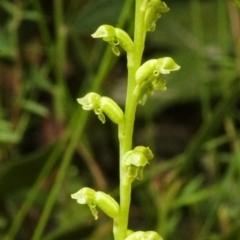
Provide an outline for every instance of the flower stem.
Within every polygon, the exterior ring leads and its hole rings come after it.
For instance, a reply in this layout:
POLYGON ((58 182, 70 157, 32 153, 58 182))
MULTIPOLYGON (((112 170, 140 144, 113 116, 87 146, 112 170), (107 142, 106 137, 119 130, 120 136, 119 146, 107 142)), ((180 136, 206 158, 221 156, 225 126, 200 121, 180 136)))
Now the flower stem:
POLYGON ((132 142, 134 125, 135 115, 138 99, 136 95, 134 95, 135 81, 135 74, 141 63, 142 55, 144 47, 145 36, 144 25, 144 13, 141 9, 141 7, 143 0, 136 0, 135 17, 134 47, 134 53, 128 53, 127 61, 128 61, 127 68, 128 66, 128 79, 127 94, 125 108, 125 116, 124 127, 118 129, 123 132, 119 134, 120 145, 120 210, 119 217, 114 221, 115 229, 115 240, 124 240, 126 237, 128 226, 128 221, 129 211, 131 196, 131 181, 125 177, 124 170, 123 155, 128 151, 132 150, 132 142))

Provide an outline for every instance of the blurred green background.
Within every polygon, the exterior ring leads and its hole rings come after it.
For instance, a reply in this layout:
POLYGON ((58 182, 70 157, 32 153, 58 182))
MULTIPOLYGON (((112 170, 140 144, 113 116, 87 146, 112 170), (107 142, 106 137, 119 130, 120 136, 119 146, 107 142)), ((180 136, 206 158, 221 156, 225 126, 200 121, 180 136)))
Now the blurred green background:
MULTIPOLYGON (((0 0, 0 224, 0 240, 62 240, 93 239, 112 240, 112 222, 102 212, 96 222, 92 216, 87 206, 79 206, 69 195, 85 186, 108 192, 118 200, 118 143, 116 126, 109 121, 103 126, 93 113, 83 111, 75 100, 91 90, 113 98, 124 108, 126 81, 126 62, 124 53, 118 58, 112 54, 111 50, 105 42, 93 39, 89 36, 102 24, 111 24, 125 29, 131 36, 134 28, 134 0, 0 0)), ((133 188, 129 227, 135 230, 156 230, 167 240, 240 240, 240 86, 239 82, 240 66, 240 10, 238 1, 218 0, 168 0, 167 4, 171 9, 169 13, 163 14, 157 25, 156 31, 148 34, 144 56, 144 61, 149 59, 170 56, 181 66, 181 70, 173 73, 167 78, 167 92, 157 93, 144 105, 138 108, 134 137, 134 145, 149 145, 155 154, 155 158, 145 170, 143 180, 135 183, 133 188)))

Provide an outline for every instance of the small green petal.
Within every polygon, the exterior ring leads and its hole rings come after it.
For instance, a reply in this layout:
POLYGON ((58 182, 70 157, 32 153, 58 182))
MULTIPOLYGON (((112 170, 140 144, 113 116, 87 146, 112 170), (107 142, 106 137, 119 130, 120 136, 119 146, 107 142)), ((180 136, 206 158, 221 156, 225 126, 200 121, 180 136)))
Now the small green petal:
POLYGON ((106 121, 106 119, 103 113, 97 115, 99 120, 104 124, 106 121))
POLYGON ((99 103, 101 96, 99 94, 92 92, 89 93, 84 96, 85 97, 79 98, 78 97, 77 102, 81 105, 84 110, 92 110, 98 106, 99 104, 99 103))
POLYGON ((156 90, 161 91, 165 91, 167 89, 166 85, 166 81, 162 79, 157 79, 157 80, 153 82, 153 88, 156 90))
POLYGON ((142 146, 138 146, 134 148, 134 151, 137 151, 143 153, 145 157, 149 160, 151 160, 154 156, 152 152, 149 147, 142 146))
POLYGON ((165 2, 161 1, 160 2, 159 9, 158 9, 161 13, 165 13, 169 11, 170 9, 166 4, 165 2))
POLYGON ((127 166, 126 171, 126 173, 127 177, 133 180, 137 178, 139 169, 140 168, 132 165, 129 166, 127 166))
POLYGON ((77 192, 71 195, 71 198, 76 199, 79 204, 92 204, 94 202, 95 194, 95 190, 92 189, 87 187, 85 187, 81 189, 77 192))
POLYGON ((165 58, 159 58, 157 61, 157 69, 159 69, 162 74, 169 74, 171 70, 172 71, 175 71, 180 69, 180 67, 172 58, 168 57, 163 57, 165 58))
POLYGON ((138 170, 138 172, 136 178, 138 180, 142 180, 143 178, 143 170, 144 168, 143 167, 139 167, 138 170))
POLYGON ((94 38, 104 38, 104 41, 112 41, 115 35, 115 30, 113 26, 109 25, 103 25, 99 27, 91 36, 94 38))
POLYGON ((145 81, 141 82, 142 83, 136 85, 135 90, 134 88, 135 94, 139 95, 138 96, 138 103, 142 105, 144 105, 147 99, 154 94, 154 88, 152 82, 146 81, 145 81))
POLYGON ((95 203, 92 203, 88 204, 88 205, 95 220, 99 219, 98 218, 98 212, 96 208, 96 204, 95 203))
POLYGON ((113 52, 116 56, 120 56, 120 52, 118 47, 114 45, 113 44, 111 48, 113 52))
POLYGON ((145 166, 148 162, 148 160, 143 153, 136 151, 133 150, 129 152, 125 158, 124 156, 125 160, 124 161, 125 165, 133 165, 137 167, 145 166))

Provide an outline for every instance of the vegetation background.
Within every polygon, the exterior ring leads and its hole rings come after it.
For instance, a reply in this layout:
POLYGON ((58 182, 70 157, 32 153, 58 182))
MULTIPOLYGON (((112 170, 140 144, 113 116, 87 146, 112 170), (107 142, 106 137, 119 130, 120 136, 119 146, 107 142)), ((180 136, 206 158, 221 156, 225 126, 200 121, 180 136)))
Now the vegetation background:
MULTIPOLYGON (((78 205, 70 198, 70 194, 85 186, 108 192, 118 199, 118 142, 115 126, 109 121, 103 126, 93 114, 82 110, 75 100, 90 91, 95 91, 113 98, 123 107, 124 103, 126 82, 126 63, 124 53, 117 59, 105 42, 93 40, 90 36, 101 24, 111 24, 123 28, 132 35, 134 27, 134 0, 0 0, 0 7, 0 239, 9 240, 39 240, 112 239, 112 222, 102 213, 96 222, 87 207, 78 205)), ((148 34, 144 56, 144 60, 166 56, 171 56, 181 66, 181 70, 171 75, 167 80, 168 91, 156 94, 145 105, 138 108, 134 138, 135 145, 143 144, 149 146, 155 154, 155 158, 145 171, 143 181, 136 182, 133 189, 129 228, 145 230, 156 230, 167 240, 240 240, 240 86, 239 82, 240 66, 240 18, 238 1, 218 0, 168 0, 167 4, 171 9, 169 13, 163 14, 157 25, 156 31, 148 34)))

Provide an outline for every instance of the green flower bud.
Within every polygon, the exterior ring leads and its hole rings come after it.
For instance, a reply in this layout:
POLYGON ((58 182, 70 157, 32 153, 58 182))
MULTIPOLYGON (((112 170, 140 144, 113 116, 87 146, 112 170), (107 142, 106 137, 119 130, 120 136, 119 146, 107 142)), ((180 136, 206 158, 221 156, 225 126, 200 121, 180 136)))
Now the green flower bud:
POLYGON ((180 66, 176 64, 172 58, 168 57, 167 57, 162 58, 149 60, 144 63, 140 66, 136 72, 135 78, 137 84, 134 90, 134 94, 138 95, 139 100, 138 100, 141 105, 144 105, 148 97, 152 96, 155 90, 161 91, 165 91, 166 89, 166 81, 162 79, 162 74, 168 74, 172 71, 176 71, 176 70, 180 69, 180 66))
POLYGON ((101 38, 105 41, 109 42, 109 43, 112 47, 112 51, 113 51, 115 55, 119 56, 120 55, 120 51, 119 50, 118 45, 122 47, 126 52, 132 52, 134 49, 134 43, 126 32, 119 28, 114 28, 113 26, 107 25, 101 25, 91 36, 94 38, 101 38))
POLYGON ((106 97, 102 97, 100 100, 100 107, 101 109, 114 123, 119 124, 124 121, 124 114, 122 110, 115 101, 114 101, 110 98, 106 97))
POLYGON ((127 52, 133 52, 134 48, 134 44, 132 40, 126 32, 119 28, 115 28, 116 36, 116 37, 119 41, 120 46, 127 52))
POLYGON ((145 31, 154 31, 156 26, 156 21, 161 17, 161 13, 164 13, 169 11, 169 9, 165 3, 160 0, 151 0, 148 2, 147 9, 145 14, 144 25, 145 31))
POLYGON ((149 163, 147 162, 153 158, 153 155, 151 151, 148 147, 140 146, 138 146, 132 150, 125 153, 123 157, 124 165, 125 163, 125 168, 126 176, 132 180, 132 181, 135 179, 141 180, 143 177, 143 170, 146 165, 149 163))
POLYGON ((133 149, 127 156, 125 160, 126 169, 127 175, 127 177, 132 179, 132 180, 136 179, 141 180, 143 177, 143 169, 148 162, 148 160, 143 153, 139 152, 135 152, 133 149))
POLYGON ((147 231, 145 232, 141 231, 137 231, 131 234, 126 238, 124 239, 127 240, 163 240, 162 237, 159 236, 158 233, 157 233, 153 231, 147 231))
POLYGON ((97 206, 107 215, 112 218, 114 218, 118 216, 119 210, 119 206, 117 202, 109 195, 103 192, 99 191, 95 193, 95 201, 97 206))
POLYGON ((106 122, 105 117, 103 113, 102 114, 102 110, 99 105, 100 105, 100 101, 101 97, 99 94, 92 92, 91 92, 87 94, 82 98, 78 98, 77 100, 79 104, 81 104, 83 109, 86 110, 93 110, 98 117, 101 122, 104 123, 106 122))
POLYGON ((179 65, 175 63, 173 59, 169 57, 166 57, 162 58, 149 60, 142 64, 137 71, 135 76, 137 84, 145 80, 149 80, 147 79, 153 80, 161 74, 169 74, 171 70, 172 71, 175 71, 180 69, 180 67, 179 65))
POLYGON ((98 213, 96 209, 95 196, 96 191, 92 189, 87 187, 84 187, 77 192, 71 195, 72 198, 78 200, 76 201, 80 204, 87 204, 89 207, 91 211, 91 212, 95 219, 99 218, 98 217, 98 213))
POLYGON ((110 98, 106 97, 102 97, 98 94, 93 92, 91 92, 87 94, 82 98, 78 98, 77 100, 79 104, 81 104, 83 109, 86 110, 93 110, 98 117, 101 122, 105 124, 106 119, 103 113, 105 113, 114 123, 119 124, 123 122, 124 116, 124 114, 120 107, 110 98))
POLYGON ((136 79, 136 83, 139 83, 149 78, 153 73, 156 68, 157 59, 156 61, 156 59, 152 59, 150 60, 149 60, 144 63, 140 66, 136 72, 135 79, 136 79))
POLYGON ((96 208, 96 206, 98 207, 110 217, 113 218, 117 217, 119 212, 119 206, 117 202, 109 195, 105 193, 100 191, 96 191, 90 188, 86 187, 84 187, 77 192, 71 195, 72 198, 78 200, 76 201, 80 204, 87 204, 89 207, 95 219, 99 218, 98 217, 98 212, 96 208))

